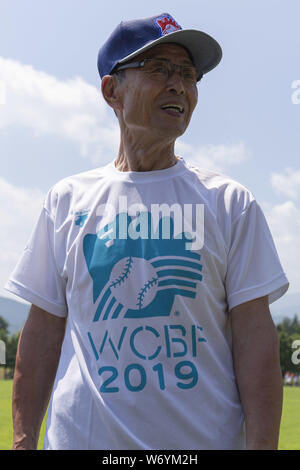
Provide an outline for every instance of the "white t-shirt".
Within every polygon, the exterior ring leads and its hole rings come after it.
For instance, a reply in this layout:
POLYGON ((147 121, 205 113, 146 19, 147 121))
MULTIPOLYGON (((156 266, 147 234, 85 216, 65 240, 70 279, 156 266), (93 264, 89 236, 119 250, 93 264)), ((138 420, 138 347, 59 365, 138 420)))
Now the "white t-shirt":
POLYGON ((47 419, 45 449, 241 449, 244 445, 243 415, 233 369, 229 310, 239 304, 266 295, 271 303, 284 294, 288 287, 271 235, 261 210, 251 193, 245 188, 227 177, 191 166, 181 159, 174 166, 163 170, 146 172, 119 172, 113 164, 64 179, 49 191, 36 227, 21 259, 6 286, 10 291, 55 315, 67 318, 67 328, 47 419))

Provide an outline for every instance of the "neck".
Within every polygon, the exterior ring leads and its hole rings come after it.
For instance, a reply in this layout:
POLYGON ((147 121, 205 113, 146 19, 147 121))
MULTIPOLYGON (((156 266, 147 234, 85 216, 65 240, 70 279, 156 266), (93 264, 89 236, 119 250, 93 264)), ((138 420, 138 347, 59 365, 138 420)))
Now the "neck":
POLYGON ((118 155, 115 161, 115 165, 118 170, 123 172, 130 171, 151 171, 164 169, 175 165, 178 159, 175 155, 174 152, 175 141, 163 142, 159 139, 152 141, 147 140, 143 134, 140 139, 135 135, 134 139, 127 136, 121 135, 121 140, 118 155))

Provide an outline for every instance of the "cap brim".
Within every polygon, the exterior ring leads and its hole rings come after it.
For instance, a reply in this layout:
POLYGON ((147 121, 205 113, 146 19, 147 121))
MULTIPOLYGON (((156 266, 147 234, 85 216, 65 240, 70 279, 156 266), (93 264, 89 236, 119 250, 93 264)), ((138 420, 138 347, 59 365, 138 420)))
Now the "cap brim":
POLYGON ((218 65, 222 57, 222 50, 218 42, 206 33, 195 30, 185 30, 187 29, 173 32, 161 37, 156 40, 152 41, 129 55, 118 62, 120 64, 124 63, 131 59, 136 57, 142 53, 159 44, 164 43, 175 43, 183 46, 189 51, 194 61, 198 74, 204 74, 210 71, 218 65))

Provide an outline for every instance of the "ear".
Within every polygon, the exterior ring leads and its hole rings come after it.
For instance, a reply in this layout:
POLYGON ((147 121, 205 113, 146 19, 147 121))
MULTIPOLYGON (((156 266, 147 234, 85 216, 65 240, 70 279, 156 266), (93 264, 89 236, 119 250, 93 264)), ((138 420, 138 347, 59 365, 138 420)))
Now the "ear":
POLYGON ((118 91, 119 87, 119 83, 114 75, 107 75, 102 78, 101 84, 101 88, 102 94, 105 100, 108 104, 110 106, 115 110, 120 108, 119 95, 118 91))

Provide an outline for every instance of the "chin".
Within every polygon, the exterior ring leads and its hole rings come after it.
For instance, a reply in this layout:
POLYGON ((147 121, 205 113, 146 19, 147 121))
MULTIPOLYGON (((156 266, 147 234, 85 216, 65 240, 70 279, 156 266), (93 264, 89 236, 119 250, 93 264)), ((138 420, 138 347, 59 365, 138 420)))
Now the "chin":
POLYGON ((180 122, 176 125, 170 125, 170 123, 163 122, 165 123, 161 123, 157 126, 155 126, 155 131, 163 137, 166 137, 168 134, 171 138, 172 136, 176 138, 184 134, 188 126, 184 125, 180 125, 180 122))

